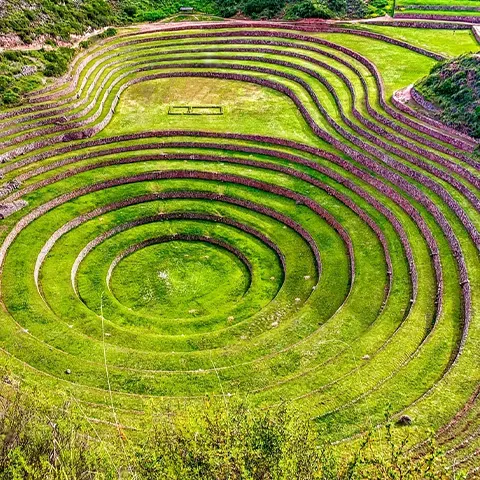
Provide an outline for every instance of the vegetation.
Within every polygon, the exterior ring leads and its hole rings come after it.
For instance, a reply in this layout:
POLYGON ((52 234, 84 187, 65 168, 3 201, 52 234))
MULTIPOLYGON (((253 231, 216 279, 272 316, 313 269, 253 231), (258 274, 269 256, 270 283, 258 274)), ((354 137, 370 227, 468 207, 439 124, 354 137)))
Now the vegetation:
POLYGON ((61 47, 54 50, 50 50, 42 49, 34 51, 7 51, 0 54, 0 105, 11 106, 19 103, 23 94, 32 90, 38 87, 42 84, 43 77, 59 77, 65 73, 76 50, 69 48, 61 47))
POLYGON ((362 0, 304 0, 298 3, 293 2, 286 5, 285 16, 287 19, 296 20, 302 18, 323 18, 325 19, 343 17, 358 18, 366 16, 368 12, 376 12, 378 7, 383 6, 387 6, 388 2, 385 0, 375 0, 367 5, 367 2, 362 0))
POLYGON ((19 35, 25 43, 29 43, 38 36, 43 35, 53 38, 59 38, 68 41, 73 34, 81 35, 88 29, 96 29, 119 22, 118 14, 112 4, 105 0, 83 0, 79 2, 72 0, 66 0, 62 2, 56 2, 52 0, 35 0, 24 5, 17 0, 6 0, 2 5, 0 13, 0 32, 4 33, 13 32, 19 35))
MULTIPOLYGON (((290 20, 305 18, 362 17, 367 13, 368 6, 366 0, 190 0, 186 2, 179 0, 171 0, 160 2, 159 6, 154 3, 149 4, 141 3, 137 0, 127 0, 128 4, 125 8, 130 16, 141 21, 152 21, 161 19, 178 13, 180 7, 187 5, 192 7, 197 11, 227 17, 231 17, 238 14, 255 19, 265 19, 277 17, 283 17, 290 20)), ((372 12, 381 5, 386 4, 386 0, 372 0, 372 12)))
POLYGON ((89 39, 81 42, 78 48, 58 47, 54 43, 38 50, 10 50, 0 53, 0 106, 10 107, 20 103, 23 95, 37 88, 53 77, 59 77, 66 73, 73 58, 78 51, 89 47, 99 40, 111 37, 117 33, 116 29, 110 27, 101 33, 90 37, 89 39))
POLYGON ((411 446, 405 438, 396 439, 392 434, 392 424, 388 422, 381 432, 371 433, 346 457, 323 441, 318 431, 310 421, 284 405, 261 412, 250 407, 248 403, 228 400, 224 403, 205 399, 201 411, 188 409, 181 415, 177 412, 167 415, 148 415, 143 433, 119 430, 107 441, 99 437, 96 429, 82 414, 82 409, 67 400, 60 408, 55 408, 42 396, 33 399, 17 387, 3 402, 3 412, 0 422, 0 479, 29 479, 33 480, 119 478, 188 480, 221 479, 225 478, 258 480, 268 478, 273 480, 362 479, 382 480, 386 478, 412 480, 423 478, 438 480, 450 478, 445 467, 444 458, 432 440, 426 447, 421 457, 415 458, 409 450, 411 446))
POLYGON ((429 75, 420 82, 416 88, 430 101, 435 103, 441 110, 440 118, 445 123, 461 130, 475 137, 480 138, 480 57, 476 54, 471 55, 463 55, 450 61, 441 63, 433 67, 429 75))

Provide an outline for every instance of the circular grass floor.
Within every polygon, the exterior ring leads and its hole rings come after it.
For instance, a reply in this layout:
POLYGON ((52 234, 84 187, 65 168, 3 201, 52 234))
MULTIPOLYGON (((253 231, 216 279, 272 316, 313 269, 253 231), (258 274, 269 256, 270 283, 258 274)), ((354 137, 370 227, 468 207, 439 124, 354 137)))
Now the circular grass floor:
POLYGON ((135 250, 126 257, 124 251, 115 259, 119 261, 112 273, 110 287, 113 295, 123 306, 137 313, 150 316, 180 318, 190 315, 203 316, 218 311, 227 311, 233 307, 247 291, 250 284, 250 275, 247 268, 231 253, 219 247, 215 247, 200 241, 186 242, 172 240, 156 245, 135 245, 135 250))

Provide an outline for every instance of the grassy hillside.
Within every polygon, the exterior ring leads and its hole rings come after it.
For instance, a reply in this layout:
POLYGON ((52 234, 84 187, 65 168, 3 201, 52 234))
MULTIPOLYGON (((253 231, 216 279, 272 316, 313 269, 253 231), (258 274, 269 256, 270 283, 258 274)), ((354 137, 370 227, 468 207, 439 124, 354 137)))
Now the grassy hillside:
POLYGON ((475 137, 480 139, 480 55, 475 54, 461 56, 453 60, 436 65, 428 76, 419 83, 416 87, 419 92, 441 109, 441 118, 443 122, 460 129, 475 137))
MULTIPOLYGON (((62 2, 55 2, 51 0, 0 0, 0 107, 10 107, 18 104, 22 95, 40 86, 46 77, 58 77, 65 73, 69 62, 75 54, 76 49, 64 47, 55 49, 61 42, 72 41, 72 35, 81 35, 111 25, 126 25, 136 22, 156 21, 171 17, 179 20, 178 12, 183 6, 193 7, 196 12, 225 17, 240 15, 255 19, 284 18, 291 20, 310 17, 324 18, 343 17, 359 17, 369 15, 380 15, 384 13, 382 9, 388 7, 389 0, 170 0, 66 0, 62 2), (39 41, 45 48, 29 50, 8 51, 10 47, 9 36, 18 37, 26 45, 39 41), (7 48, 5 52, 1 52, 2 47, 7 48)), ((91 45, 96 40, 116 33, 115 29, 109 28, 102 33, 93 36, 86 42, 82 42, 78 50, 91 45)))
POLYGON ((50 49, 42 48, 38 50, 17 50, 7 51, 0 53, 0 107, 10 107, 20 103, 22 95, 40 86, 46 79, 63 75, 67 70, 69 63, 77 52, 87 47, 102 38, 106 38, 115 34, 116 30, 112 28, 108 28, 102 33, 98 35, 90 37, 88 41, 82 42, 77 49, 65 47, 61 47, 54 49, 50 49))
POLYGON ((17 33, 24 42, 28 43, 42 35, 68 40, 71 34, 81 34, 90 29, 95 29, 120 21, 118 10, 113 3, 106 0, 82 0, 78 2, 71 0, 65 0, 61 2, 57 2, 50 0, 30 0, 26 2, 17 0, 8 0, 0 3, 0 33, 17 33))

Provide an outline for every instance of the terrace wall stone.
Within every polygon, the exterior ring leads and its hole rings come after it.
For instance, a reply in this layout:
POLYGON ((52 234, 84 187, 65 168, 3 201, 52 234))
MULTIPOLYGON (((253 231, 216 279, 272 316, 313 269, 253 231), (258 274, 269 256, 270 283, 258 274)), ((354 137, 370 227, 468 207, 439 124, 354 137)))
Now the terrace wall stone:
POLYGON ((473 16, 449 15, 432 14, 424 13, 426 14, 418 13, 401 13, 395 12, 395 18, 402 19, 409 19, 432 20, 447 21, 457 22, 461 22, 473 24, 480 23, 480 17, 472 15, 473 16))

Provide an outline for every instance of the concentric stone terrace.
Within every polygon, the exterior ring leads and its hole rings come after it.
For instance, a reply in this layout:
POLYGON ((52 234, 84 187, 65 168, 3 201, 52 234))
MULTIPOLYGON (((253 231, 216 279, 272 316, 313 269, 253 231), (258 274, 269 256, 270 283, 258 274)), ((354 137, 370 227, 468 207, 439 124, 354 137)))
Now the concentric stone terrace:
MULTIPOLYGON (((363 35, 382 41, 381 35, 327 28, 315 34, 259 24, 221 23, 201 27, 177 26, 129 32, 104 41, 77 57, 65 79, 30 95, 23 106, 0 114, 1 204, 1 345, 11 367, 38 388, 67 391, 92 418, 111 421, 110 397, 124 426, 133 428, 148 401, 158 405, 194 402, 206 395, 247 395, 260 405, 295 402, 310 413, 334 441, 351 438, 382 421, 388 403, 397 417, 406 413, 413 419, 411 433, 421 442, 432 425, 455 463, 473 471, 479 442, 480 410, 476 402, 479 381, 480 301, 480 186, 479 165, 472 155, 476 142, 419 114, 391 94, 373 60, 345 45, 363 35), (168 115, 170 106, 221 106, 223 115, 168 115)), ((387 48, 423 59, 426 68, 441 56, 385 38, 387 48)))

